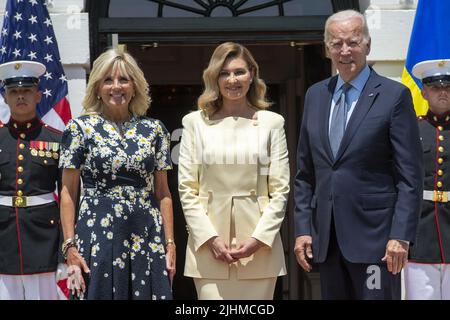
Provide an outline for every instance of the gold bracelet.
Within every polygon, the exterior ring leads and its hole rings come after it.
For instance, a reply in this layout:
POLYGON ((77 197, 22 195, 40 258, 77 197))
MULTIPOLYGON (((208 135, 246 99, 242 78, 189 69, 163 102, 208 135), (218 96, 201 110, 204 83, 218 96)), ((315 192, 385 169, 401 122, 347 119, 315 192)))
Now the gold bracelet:
POLYGON ((62 244, 61 248, 62 252, 64 252, 66 248, 69 245, 67 244, 73 243, 75 242, 73 238, 69 238, 65 240, 62 244))
POLYGON ((62 244, 61 249, 64 259, 67 259, 67 253, 68 249, 72 247, 76 247, 78 250, 76 242, 73 238, 67 238, 62 244))
POLYGON ((169 238, 167 239, 166 240, 166 246, 170 245, 174 245, 175 247, 175 243, 173 239, 169 238))

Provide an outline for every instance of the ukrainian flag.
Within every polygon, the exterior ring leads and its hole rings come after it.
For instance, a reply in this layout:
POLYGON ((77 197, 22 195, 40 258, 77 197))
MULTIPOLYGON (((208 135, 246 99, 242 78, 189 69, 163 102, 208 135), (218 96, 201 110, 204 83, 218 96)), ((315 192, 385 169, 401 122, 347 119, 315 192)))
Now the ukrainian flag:
POLYGON ((402 76, 402 83, 410 88, 414 103, 415 110, 417 115, 425 115, 428 109, 428 103, 423 98, 421 94, 422 85, 419 79, 415 78, 412 74, 412 69, 416 63, 427 60, 440 59, 446 59, 450 58, 450 1, 446 0, 419 0, 418 3, 407 56, 402 76))

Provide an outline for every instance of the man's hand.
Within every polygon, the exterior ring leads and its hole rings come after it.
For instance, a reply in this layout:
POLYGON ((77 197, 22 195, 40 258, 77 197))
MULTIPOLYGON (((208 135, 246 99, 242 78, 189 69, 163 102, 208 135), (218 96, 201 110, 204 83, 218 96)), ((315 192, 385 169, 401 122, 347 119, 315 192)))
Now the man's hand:
POLYGON ((386 247, 386 251, 385 255, 381 260, 387 262, 388 271, 394 274, 399 273, 406 264, 408 255, 409 245, 405 242, 397 240, 392 239, 388 241, 386 247))
POLYGON ((296 238, 295 246, 294 250, 295 256, 296 254, 297 261, 300 265, 306 272, 310 272, 312 270, 312 266, 308 263, 307 258, 310 259, 314 258, 313 257, 312 248, 312 237, 308 235, 304 235, 296 238))

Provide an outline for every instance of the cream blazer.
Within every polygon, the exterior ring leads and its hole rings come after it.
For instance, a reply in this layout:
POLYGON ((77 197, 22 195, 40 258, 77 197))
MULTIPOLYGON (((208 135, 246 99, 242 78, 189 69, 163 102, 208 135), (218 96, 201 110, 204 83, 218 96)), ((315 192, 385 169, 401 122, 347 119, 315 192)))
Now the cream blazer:
POLYGON ((229 117, 219 120, 209 120, 203 111, 196 111, 185 116, 182 121, 184 129, 181 142, 178 173, 180 198, 189 233, 184 274, 190 277, 216 279, 228 279, 230 265, 215 258, 205 242, 215 236, 220 236, 230 247, 237 246, 244 240, 253 237, 266 244, 251 256, 240 260, 236 264, 239 279, 254 279, 274 277, 286 274, 284 253, 279 231, 284 218, 289 190, 289 164, 283 117, 275 113, 267 111, 258 111, 256 120, 237 117, 229 117))

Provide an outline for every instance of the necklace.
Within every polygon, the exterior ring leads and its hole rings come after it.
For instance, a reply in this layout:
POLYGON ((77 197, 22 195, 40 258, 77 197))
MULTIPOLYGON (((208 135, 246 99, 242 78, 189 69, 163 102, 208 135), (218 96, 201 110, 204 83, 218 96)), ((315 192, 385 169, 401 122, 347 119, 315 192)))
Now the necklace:
POLYGON ((113 127, 114 127, 121 137, 123 137, 123 123, 119 123, 113 122, 112 121, 110 122, 113 127))
POLYGON ((131 120, 131 116, 130 114, 130 118, 122 122, 117 122, 110 120, 106 120, 114 127, 121 137, 123 137, 125 132, 125 123, 131 120))
POLYGON ((122 138, 124 134, 124 124, 132 119, 132 115, 129 111, 128 116, 125 120, 121 121, 116 121, 112 120, 109 116, 105 115, 103 115, 104 119, 112 125, 122 138))

